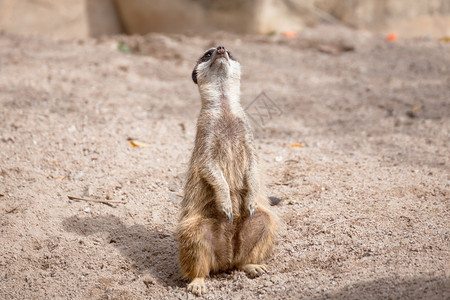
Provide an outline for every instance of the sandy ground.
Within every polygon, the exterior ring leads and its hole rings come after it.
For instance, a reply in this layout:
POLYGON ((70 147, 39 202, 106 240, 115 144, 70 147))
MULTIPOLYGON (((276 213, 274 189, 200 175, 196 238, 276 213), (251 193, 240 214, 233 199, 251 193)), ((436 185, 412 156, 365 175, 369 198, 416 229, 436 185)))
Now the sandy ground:
MULTIPOLYGON (((211 37, 154 34, 143 37, 113 37, 83 41, 62 41, 32 36, 0 35, 0 299, 190 299, 178 270, 174 236, 183 178, 193 145, 196 119, 200 105, 197 88, 190 77, 193 66, 204 49, 220 43, 230 49, 243 65, 242 101, 245 106, 264 90, 282 112, 266 117, 263 123, 254 115, 260 158, 266 169, 266 181, 271 195, 283 198, 283 202, 275 208, 282 222, 279 239, 273 256, 267 261, 271 272, 253 280, 238 270, 217 274, 208 279, 206 299, 450 299, 450 184, 449 165, 450 109, 450 44, 424 38, 386 42, 382 36, 348 30, 321 27, 307 30, 294 39, 279 37, 237 36, 219 33, 211 37), (69 200, 68 196, 97 200, 121 202, 112 204, 69 200), (148 148, 130 146, 129 138, 150 144, 148 148), (131 48, 131 54, 117 50, 121 40, 131 48), (305 147, 291 147, 294 142, 305 147)), ((248 108, 263 110, 261 100, 248 108)))

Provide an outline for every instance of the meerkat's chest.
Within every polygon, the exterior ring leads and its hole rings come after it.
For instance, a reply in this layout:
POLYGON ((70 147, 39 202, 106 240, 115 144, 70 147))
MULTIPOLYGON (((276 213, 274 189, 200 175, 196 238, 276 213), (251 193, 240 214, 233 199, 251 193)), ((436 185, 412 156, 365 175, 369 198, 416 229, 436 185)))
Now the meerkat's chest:
POLYGON ((240 153, 245 153, 247 143, 245 139, 246 137, 246 129, 244 123, 242 119, 231 114, 223 114, 222 117, 217 120, 214 127, 214 134, 216 141, 216 147, 219 152, 223 152, 228 153, 234 156, 240 153))
POLYGON ((243 120, 240 118, 228 113, 224 113, 220 118, 216 120, 214 128, 215 133, 216 137, 220 138, 227 142, 231 142, 236 141, 236 142, 244 138, 245 134, 245 128, 243 120))

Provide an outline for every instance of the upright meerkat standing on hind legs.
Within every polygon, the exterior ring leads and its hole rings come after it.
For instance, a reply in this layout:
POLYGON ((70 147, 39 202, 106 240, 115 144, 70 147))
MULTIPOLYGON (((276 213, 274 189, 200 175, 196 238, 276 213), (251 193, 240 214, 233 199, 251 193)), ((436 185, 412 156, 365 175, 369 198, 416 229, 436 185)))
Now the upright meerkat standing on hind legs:
MULTIPOLYGON (((202 103, 197 125, 195 144, 188 172, 184 198, 181 203, 180 221, 177 230, 177 238, 179 245, 179 262, 183 275, 190 280, 187 289, 196 294, 202 294, 205 290, 204 278, 212 272, 237 268, 242 270, 252 277, 258 276, 267 271, 267 267, 259 263, 270 255, 275 239, 277 218, 270 209, 268 198, 261 180, 256 150, 254 145, 253 136, 247 117, 240 103, 240 65, 223 46, 207 50, 198 61, 192 73, 192 79, 198 86, 202 103)), ((280 199, 273 198, 274 203, 280 199)))

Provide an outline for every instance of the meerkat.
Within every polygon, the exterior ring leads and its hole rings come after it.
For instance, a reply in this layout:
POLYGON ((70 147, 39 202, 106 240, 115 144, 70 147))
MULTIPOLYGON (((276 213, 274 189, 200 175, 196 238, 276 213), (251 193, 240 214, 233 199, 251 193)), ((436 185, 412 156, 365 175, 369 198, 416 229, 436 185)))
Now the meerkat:
MULTIPOLYGON (((205 292, 205 278, 212 272, 223 271, 235 268, 245 271, 250 277, 260 276, 267 271, 267 266, 261 263, 272 251, 277 229, 277 217, 272 211, 261 178, 252 130, 246 115, 240 103, 240 82, 241 68, 239 63, 224 47, 220 46, 206 51, 198 61, 192 73, 192 79, 198 86, 201 98, 201 110, 198 118, 195 144, 189 166, 183 199, 181 203, 180 218, 176 234, 179 247, 179 262, 182 273, 190 282, 187 287, 188 291, 198 295, 205 292)), ((280 200, 273 197, 272 201, 276 204, 280 200)))

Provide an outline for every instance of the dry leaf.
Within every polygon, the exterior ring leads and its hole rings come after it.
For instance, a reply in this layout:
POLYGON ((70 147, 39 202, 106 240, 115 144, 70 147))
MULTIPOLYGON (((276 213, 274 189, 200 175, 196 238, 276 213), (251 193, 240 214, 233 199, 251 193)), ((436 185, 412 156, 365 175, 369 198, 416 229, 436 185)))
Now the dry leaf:
POLYGON ((148 144, 134 140, 132 140, 128 143, 132 146, 135 147, 140 147, 147 148, 152 147, 150 146, 152 145, 148 144))
POLYGON ((289 146, 289 148, 297 147, 301 148, 305 148, 303 147, 305 146, 300 143, 291 143, 289 146))
POLYGON ((289 38, 295 38, 297 36, 297 32, 292 30, 293 31, 286 31, 282 34, 286 37, 289 38))
POLYGON ((397 34, 393 33, 391 33, 387 35, 385 39, 387 41, 393 42, 397 41, 398 37, 397 38, 397 34))

